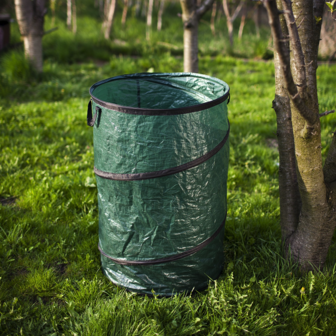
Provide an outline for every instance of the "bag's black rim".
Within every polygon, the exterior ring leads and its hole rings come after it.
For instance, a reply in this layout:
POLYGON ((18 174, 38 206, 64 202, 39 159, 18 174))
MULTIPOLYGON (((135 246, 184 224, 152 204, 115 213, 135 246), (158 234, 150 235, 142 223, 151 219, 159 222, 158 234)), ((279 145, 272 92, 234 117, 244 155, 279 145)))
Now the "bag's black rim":
MULTIPOLYGON (((145 77, 149 77, 157 75, 165 76, 170 77, 168 76, 181 75, 189 76, 193 75, 204 79, 208 79, 214 81, 214 78, 204 75, 189 73, 174 73, 170 74, 162 73, 153 73, 155 74, 146 73, 144 74, 127 75, 114 77, 98 82, 91 86, 89 91, 93 101, 100 106, 111 110, 128 114, 139 115, 159 116, 160 115, 174 115, 185 114, 205 110, 220 104, 228 99, 228 104, 229 102, 230 90, 229 86, 227 91, 224 95, 216 99, 203 103, 195 105, 180 108, 166 109, 151 109, 145 108, 124 106, 112 103, 106 102, 94 96, 93 92, 96 87, 107 82, 115 80, 119 80, 127 78, 130 79, 145 79, 145 77)), ((216 82, 223 82, 217 79, 216 78, 216 82)))
POLYGON ((111 173, 102 171, 95 167, 94 168, 94 173, 99 177, 112 180, 127 181, 141 180, 157 178, 170 175, 175 174, 194 167, 199 165, 206 161, 216 154, 224 146, 228 139, 230 131, 230 124, 228 123, 229 127, 223 140, 213 149, 202 156, 194 160, 181 165, 175 167, 157 171, 142 173, 129 174, 125 174, 111 173))
POLYGON ((200 244, 193 248, 181 253, 169 257, 151 260, 131 261, 117 259, 110 256, 103 251, 101 247, 98 242, 98 248, 101 254, 114 262, 118 264, 127 266, 144 265, 152 265, 165 263, 175 261, 189 256, 199 251, 205 247, 213 241, 218 235, 225 226, 226 218, 226 214, 223 221, 219 227, 214 234, 200 244))

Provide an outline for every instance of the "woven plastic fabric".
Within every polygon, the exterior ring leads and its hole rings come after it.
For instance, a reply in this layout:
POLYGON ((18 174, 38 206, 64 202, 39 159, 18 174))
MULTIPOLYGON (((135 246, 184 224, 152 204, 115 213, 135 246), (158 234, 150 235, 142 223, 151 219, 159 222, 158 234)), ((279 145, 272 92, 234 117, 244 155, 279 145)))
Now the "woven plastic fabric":
POLYGON ((229 156, 227 105, 229 97, 229 86, 221 80, 204 75, 188 73, 154 74, 146 73, 114 77, 94 84, 90 90, 92 101, 89 106, 88 117, 93 125, 94 147, 94 160, 98 192, 99 218, 99 246, 104 273, 111 281, 132 291, 148 294, 168 295, 205 289, 210 279, 216 279, 221 273, 224 261, 223 248, 224 225, 226 216, 226 186, 229 156), (91 121, 91 114, 96 116, 91 121))

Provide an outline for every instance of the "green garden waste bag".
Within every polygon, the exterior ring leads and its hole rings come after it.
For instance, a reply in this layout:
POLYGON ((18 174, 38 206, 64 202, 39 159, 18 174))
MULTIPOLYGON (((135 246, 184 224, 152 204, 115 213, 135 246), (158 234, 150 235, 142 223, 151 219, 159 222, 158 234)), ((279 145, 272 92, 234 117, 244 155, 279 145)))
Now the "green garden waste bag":
POLYGON ((205 289, 211 279, 217 279, 223 269, 224 259, 223 246, 224 230, 227 208, 227 179, 229 156, 229 124, 227 114, 227 105, 229 101, 229 86, 221 80, 203 75, 191 73, 141 73, 110 78, 94 84, 90 89, 91 99, 89 103, 87 119, 88 125, 93 127, 94 151, 94 170, 97 182, 99 215, 99 245, 103 272, 113 283, 134 292, 167 296, 179 293, 205 289))

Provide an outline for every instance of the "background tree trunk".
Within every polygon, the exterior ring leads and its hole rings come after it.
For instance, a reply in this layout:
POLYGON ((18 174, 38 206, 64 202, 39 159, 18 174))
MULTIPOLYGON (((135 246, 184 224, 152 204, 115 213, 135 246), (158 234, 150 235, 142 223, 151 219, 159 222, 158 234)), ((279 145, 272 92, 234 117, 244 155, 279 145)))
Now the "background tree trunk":
POLYGON ((256 3, 255 8, 253 14, 253 20, 255 25, 256 33, 257 38, 260 38, 260 33, 259 16, 259 5, 257 4, 256 3))
POLYGON ((215 0, 213 4, 212 9, 210 25, 213 36, 215 36, 216 33, 215 28, 215 20, 217 12, 217 1, 215 0))
POLYGON ((233 34, 233 23, 239 14, 244 4, 244 0, 241 0, 231 17, 229 7, 228 0, 223 0, 223 7, 226 18, 226 20, 228 31, 229 39, 231 47, 233 47, 234 43, 233 34))
POLYGON ((72 16, 72 0, 67 0, 67 27, 70 31, 71 30, 72 16))
POLYGON ((54 26, 55 24, 55 18, 56 4, 56 0, 50 0, 50 6, 52 14, 52 21, 51 25, 54 26))
POLYGON ((128 0, 124 0, 124 5, 122 14, 122 18, 121 22, 123 27, 125 27, 127 15, 128 9, 128 0))
POLYGON ((162 27, 162 17, 164 9, 165 1, 166 0, 161 0, 160 3, 158 14, 157 29, 159 31, 161 31, 162 27))
POLYGON ((246 17, 247 11, 247 10, 246 6, 243 6, 241 19, 239 28, 238 39, 240 40, 242 39, 243 31, 245 24, 246 17))
POLYGON ((329 9, 330 8, 325 8, 322 25, 321 32, 321 39, 319 47, 319 54, 323 57, 332 58, 332 57, 336 50, 336 11, 332 14, 329 9))
POLYGON ((76 4, 76 0, 72 0, 72 31, 75 35, 77 31, 77 15, 76 4))
POLYGON ((152 21, 153 6, 154 0, 148 0, 148 8, 147 15, 146 26, 147 24, 146 31, 146 39, 149 40, 150 40, 151 33, 152 21))
POLYGON ((32 64, 37 71, 42 72, 43 68, 42 37, 44 33, 43 29, 44 25, 44 16, 46 13, 45 0, 35 0, 34 2, 30 0, 14 0, 16 16, 21 35, 22 35, 24 43, 24 49, 26 58, 29 59, 32 64))
POLYGON ((105 39, 109 39, 111 31, 111 28, 112 26, 115 13, 116 5, 116 0, 111 0, 110 2, 107 19, 105 26, 105 30, 104 35, 105 39))
POLYGON ((202 3, 200 2, 199 8, 196 1, 192 0, 180 0, 182 11, 182 18, 184 26, 184 72, 198 72, 198 25, 201 18, 205 13, 206 11, 210 9, 213 4, 214 0, 206 0, 202 3))

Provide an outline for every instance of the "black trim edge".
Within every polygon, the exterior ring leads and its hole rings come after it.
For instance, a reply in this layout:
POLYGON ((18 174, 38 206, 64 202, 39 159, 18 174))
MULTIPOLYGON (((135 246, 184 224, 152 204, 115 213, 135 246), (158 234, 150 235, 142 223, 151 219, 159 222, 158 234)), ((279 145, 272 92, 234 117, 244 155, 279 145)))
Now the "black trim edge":
POLYGON ((229 127, 225 136, 223 140, 213 149, 202 156, 192 161, 186 163, 179 166, 162 170, 144 173, 126 174, 111 173, 102 171, 94 167, 94 173, 98 176, 102 178, 113 180, 126 181, 140 180, 156 178, 165 176, 175 174, 180 172, 194 167, 206 161, 216 154, 225 144, 229 136, 230 130, 230 123, 229 127))
POLYGON ((230 88, 223 96, 214 100, 200 104, 181 108, 167 109, 151 109, 131 107, 123 106, 115 104, 105 102, 91 95, 93 101, 97 104, 103 107, 111 110, 128 114, 139 115, 159 116, 168 115, 177 115, 190 113, 205 110, 217 105, 218 105, 228 99, 230 88))
POLYGON ((214 234, 203 242, 197 246, 187 251, 169 257, 151 260, 141 261, 129 261, 117 259, 111 257, 104 252, 98 243, 98 248, 101 254, 103 255, 114 262, 118 264, 127 266, 138 265, 153 265, 158 264, 175 261, 189 256, 199 251, 203 248, 205 247, 213 241, 217 236, 223 228, 225 226, 226 218, 226 214, 224 220, 214 234))

